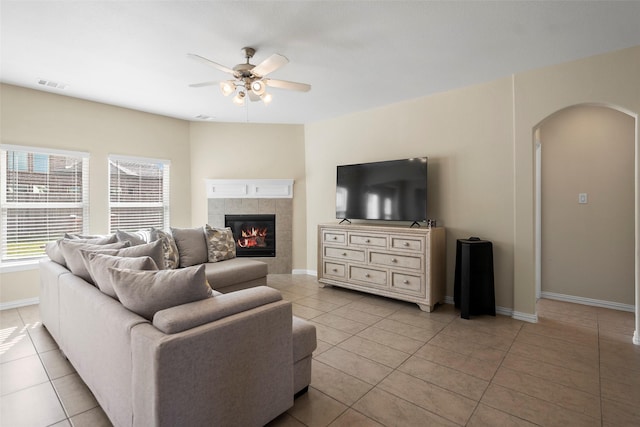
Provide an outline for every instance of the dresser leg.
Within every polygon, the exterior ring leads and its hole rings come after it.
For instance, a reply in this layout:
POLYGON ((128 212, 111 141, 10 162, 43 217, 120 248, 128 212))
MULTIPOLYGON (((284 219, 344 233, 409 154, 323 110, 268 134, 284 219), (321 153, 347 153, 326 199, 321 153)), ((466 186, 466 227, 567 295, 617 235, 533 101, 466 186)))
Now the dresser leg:
POLYGON ((433 309, 433 307, 429 305, 417 303, 418 307, 419 305, 420 310, 427 312, 431 312, 433 309))

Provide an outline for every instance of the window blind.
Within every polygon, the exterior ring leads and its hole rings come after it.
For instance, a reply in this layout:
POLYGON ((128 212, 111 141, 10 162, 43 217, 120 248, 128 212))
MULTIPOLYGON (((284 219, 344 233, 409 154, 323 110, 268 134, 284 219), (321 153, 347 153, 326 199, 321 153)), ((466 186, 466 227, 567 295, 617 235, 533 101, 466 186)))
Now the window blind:
POLYGON ((60 238, 66 233, 87 233, 89 205, 88 184, 89 155, 85 153, 16 146, 1 145, 0 151, 2 170, 0 177, 1 224, 0 251, 0 263, 34 258, 44 255, 44 247, 47 242, 60 238))
POLYGON ((109 207, 110 229, 112 233, 116 230, 134 231, 153 227, 163 229, 168 228, 170 223, 169 213, 170 201, 170 162, 166 160, 149 159, 115 156, 109 156, 109 207))

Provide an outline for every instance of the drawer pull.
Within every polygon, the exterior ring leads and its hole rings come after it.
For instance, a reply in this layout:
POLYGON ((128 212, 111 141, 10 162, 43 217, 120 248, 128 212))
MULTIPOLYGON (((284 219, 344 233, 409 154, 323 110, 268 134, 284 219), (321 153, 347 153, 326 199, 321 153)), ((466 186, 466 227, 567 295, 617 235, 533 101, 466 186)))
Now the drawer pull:
POLYGON ((370 239, 366 239, 365 242, 366 243, 370 243, 370 239))
POLYGON ((366 278, 370 278, 370 274, 366 273, 365 276, 366 278))
POLYGON ((403 246, 404 245, 406 247, 408 247, 410 245, 409 242, 404 242, 403 246))
POLYGON ((405 280, 407 279, 403 280, 403 284, 409 284, 409 280, 405 280))
POLYGON ((343 251, 342 256, 347 256, 347 254, 348 253, 344 252, 343 251))
POLYGON ((337 272, 338 270, 335 268, 332 269, 333 272, 337 272))
POLYGON ((397 259, 393 258, 391 258, 391 262, 393 263, 397 263, 397 259))
POLYGON ((332 238, 333 240, 337 240, 337 236, 333 236, 332 238))

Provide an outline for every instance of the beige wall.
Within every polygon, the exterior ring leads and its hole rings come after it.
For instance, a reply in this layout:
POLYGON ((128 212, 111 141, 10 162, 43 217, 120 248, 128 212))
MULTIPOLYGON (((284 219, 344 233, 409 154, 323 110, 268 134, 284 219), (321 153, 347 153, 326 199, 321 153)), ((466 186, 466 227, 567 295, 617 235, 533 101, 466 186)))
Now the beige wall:
MULTIPOLYGON (((106 181, 93 176, 96 164, 102 164, 108 152, 143 156, 153 152, 172 161, 172 223, 179 225, 200 224, 207 220, 203 178, 247 177, 231 155, 218 160, 210 151, 213 146, 228 154, 231 146, 263 148, 257 135, 279 149, 280 156, 268 156, 250 163, 262 172, 261 178, 296 178, 295 195, 304 194, 304 200, 296 198, 294 226, 294 268, 316 270, 316 227, 318 222, 334 221, 335 165, 345 163, 425 155, 430 157, 430 215, 448 228, 447 293, 452 294, 453 241, 472 234, 493 240, 495 245, 497 305, 513 308, 516 313, 535 314, 534 167, 533 130, 548 116, 567 107, 587 103, 599 103, 618 107, 636 115, 640 112, 640 46, 515 75, 511 78, 431 96, 304 126, 283 127, 283 139, 277 126, 265 132, 261 125, 193 123, 7 86, 2 85, 2 143, 45 145, 92 152, 92 194, 105 194, 103 199, 92 198, 92 232, 101 232, 106 229, 106 181)), ((33 297, 38 294, 24 296, 28 285, 13 286, 20 290, 5 297, 11 275, 2 275, 2 301, 33 297)), ((636 185, 635 210, 640 212, 640 199, 636 185)), ((640 153, 635 151, 636 172, 640 167, 640 153)), ((640 306, 640 293, 636 291, 636 306, 640 306)), ((636 134, 640 134, 640 124, 636 119, 636 134)), ((635 229, 640 225, 636 214, 635 229)), ((637 264, 635 276, 640 277, 637 264)))
MULTIPOLYGON (((171 223, 178 226, 189 226, 191 219, 189 210, 190 202, 190 182, 189 177, 190 159, 188 150, 189 124, 184 121, 33 90, 2 84, 0 88, 0 103, 1 143, 90 152, 90 233, 106 233, 108 229, 108 197, 107 156, 112 154, 171 159, 171 223)), ((37 297, 39 293, 36 272, 0 273, 0 303, 37 297)))
POLYGON ((267 179, 294 179, 293 218, 293 270, 306 270, 306 193, 304 132, 303 125, 247 124, 191 122, 190 127, 191 155, 191 222, 195 225, 207 223, 207 205, 205 179, 242 179, 246 178, 267 179))
POLYGON ((453 296, 453 273, 455 265, 455 239, 477 236, 494 241, 496 302, 498 306, 511 307, 513 294, 513 150, 511 121, 512 115, 511 78, 496 81, 330 120, 311 124, 305 126, 308 196, 307 203, 307 266, 316 271, 317 224, 324 222, 335 222, 335 183, 336 165, 343 164, 422 156, 428 156, 428 216, 447 228, 447 295, 453 296))
POLYGON ((542 291, 634 305, 634 166, 635 122, 631 116, 610 108, 589 106, 567 108, 544 121, 540 128, 542 156, 541 166, 542 184, 542 291), (588 193, 588 204, 578 204, 578 193, 588 193))
MULTIPOLYGON (((305 126, 308 193, 307 214, 307 264, 309 269, 316 269, 316 228, 318 223, 334 220, 335 168, 337 164, 425 155, 430 156, 429 185, 429 215, 447 227, 447 295, 452 295, 455 239, 472 234, 495 241, 496 305, 513 309, 517 317, 535 320, 534 159, 533 131, 544 118, 566 107, 586 103, 600 103, 621 108, 636 116, 640 110, 640 46, 515 75, 511 78, 435 95, 305 126)), ((635 168, 639 169, 640 155, 636 149, 635 168)), ((635 210, 640 210, 636 185, 635 210)), ((636 134, 640 133, 636 119, 636 134)), ((640 304, 637 291, 636 306, 640 304)), ((636 264, 636 278, 640 275, 636 264)), ((638 215, 634 219, 638 228, 638 215)))
MULTIPOLYGON (((515 75, 514 80, 514 112, 515 180, 514 301, 514 310, 525 313, 535 313, 535 254, 534 223, 534 153, 533 130, 547 117, 569 106, 593 103, 598 103, 623 109, 637 117, 640 112, 640 46, 515 75)), ((639 225, 640 200, 637 184, 635 202, 636 209, 635 226, 636 236, 639 225)), ((636 148, 635 159, 636 174, 640 166, 640 154, 636 148)), ((640 121, 636 120, 636 135, 640 135, 640 121)), ((636 292, 636 307, 640 306, 640 292, 636 292)), ((636 282, 640 276, 640 270, 636 262, 636 282)))

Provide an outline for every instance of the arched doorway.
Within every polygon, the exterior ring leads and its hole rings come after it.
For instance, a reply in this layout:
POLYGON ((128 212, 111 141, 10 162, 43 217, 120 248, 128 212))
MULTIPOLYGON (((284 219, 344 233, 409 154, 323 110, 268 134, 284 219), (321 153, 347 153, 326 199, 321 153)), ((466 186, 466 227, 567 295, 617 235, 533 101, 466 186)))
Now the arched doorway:
MULTIPOLYGON (((535 241, 536 297, 547 297, 586 304, 630 311, 636 306, 636 319, 638 308, 635 303, 638 287, 636 275, 637 262, 635 249, 637 230, 635 230, 637 173, 635 163, 635 152, 638 144, 636 132, 636 115, 615 107, 601 105, 583 104, 562 109, 546 117, 534 128, 536 189, 536 226, 535 241)), ((636 327, 634 343, 639 332, 636 327)))

